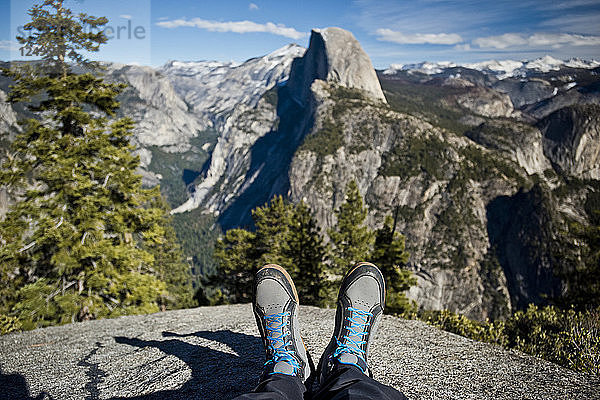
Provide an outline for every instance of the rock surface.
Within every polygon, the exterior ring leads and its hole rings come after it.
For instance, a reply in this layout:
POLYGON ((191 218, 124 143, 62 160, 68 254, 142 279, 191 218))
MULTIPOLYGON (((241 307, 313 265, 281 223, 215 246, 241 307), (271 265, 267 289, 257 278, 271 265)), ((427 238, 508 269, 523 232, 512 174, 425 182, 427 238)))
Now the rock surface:
POLYGON ((302 59, 297 60, 298 65, 292 68, 289 83, 291 94, 298 102, 305 104, 310 97, 310 88, 313 82, 318 79, 332 84, 336 84, 343 87, 362 90, 375 99, 386 102, 384 95, 371 62, 359 43, 350 32, 337 27, 331 27, 324 29, 314 29, 311 34, 309 47, 302 59))
MULTIPOLYGON (((93 321, 43 329, 0 337, 0 399, 168 399, 229 399, 254 388, 265 358, 250 304, 228 306, 206 307, 107 320, 93 321)), ((444 332, 420 322, 384 316, 371 348, 370 361, 375 378, 404 392, 412 400, 501 399, 598 399, 598 383, 586 375, 573 372, 546 361, 444 332)), ((319 358, 331 335, 335 316, 335 310, 301 306, 300 317, 302 333, 308 348, 314 358, 319 358)))
POLYGON ((555 112, 540 122, 541 129, 544 133, 543 145, 546 156, 564 172, 570 175, 591 179, 600 179, 600 105, 591 105, 585 106, 581 105, 573 107, 567 107, 555 112))

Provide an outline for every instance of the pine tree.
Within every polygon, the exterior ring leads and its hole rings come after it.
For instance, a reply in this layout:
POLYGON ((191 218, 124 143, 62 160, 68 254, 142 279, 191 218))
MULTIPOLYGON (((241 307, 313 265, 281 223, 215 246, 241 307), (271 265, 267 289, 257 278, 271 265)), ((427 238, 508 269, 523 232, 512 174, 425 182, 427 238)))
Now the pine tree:
MULTIPOLYGON (((213 279, 208 282, 208 286, 222 286, 226 291, 225 295, 228 301, 233 303, 248 302, 252 301, 252 292, 254 276, 259 267, 257 262, 259 255, 256 251, 255 245, 256 235, 252 232, 240 228, 236 229, 231 229, 226 232, 223 238, 217 240, 214 255, 218 262, 219 269, 217 274, 213 279)), ((210 302, 210 298, 205 300, 210 302)))
POLYGON ((374 248, 369 260, 379 267, 385 277, 386 285, 386 312, 402 314, 401 313, 415 310, 415 305, 407 299, 404 292, 417 283, 415 279, 410 272, 404 269, 409 258, 409 254, 405 249, 405 237, 395 232, 395 222, 391 216, 387 216, 383 226, 376 231, 374 248))
POLYGON ((159 194, 158 189, 142 189, 140 176, 135 174, 140 159, 132 155, 133 148, 129 141, 133 124, 127 117, 108 124, 107 117, 112 117, 120 104, 115 99, 124 86, 107 83, 90 73, 74 74, 70 63, 93 66, 79 51, 96 51, 107 39, 99 28, 97 33, 85 33, 83 25, 101 28, 108 20, 80 14, 76 17, 58 0, 48 0, 30 10, 31 22, 24 26, 29 35, 17 40, 39 53, 43 61, 2 71, 16 82, 9 96, 11 102, 33 102, 29 109, 40 118, 24 121, 22 132, 11 145, 10 153, 0 172, 0 183, 18 195, 18 200, 0 224, 0 279, 3 287, 0 312, 17 315, 25 328, 110 316, 158 311, 167 293, 165 282, 160 280, 155 258, 147 249, 165 244, 164 209, 155 206, 159 194))
POLYGON ((289 230, 293 209, 291 203, 285 201, 281 195, 276 195, 264 206, 255 208, 252 212, 252 216, 256 229, 256 233, 254 245, 255 250, 258 256, 256 263, 260 266, 271 263, 286 266, 290 264, 290 260, 285 256, 284 247, 288 239, 289 230))
POLYGON ((284 251, 288 238, 293 209, 291 204, 285 201, 282 196, 274 196, 269 203, 252 210, 252 216, 257 231, 253 232, 242 229, 231 229, 216 243, 214 256, 219 261, 219 271, 215 278, 211 280, 213 286, 218 283, 223 286, 231 302, 245 302, 251 300, 254 275, 261 266, 270 263, 278 264, 287 267, 291 261, 284 251))
POLYGON ((290 263, 287 267, 294 281, 303 304, 320 306, 329 302, 325 260, 327 252, 323 239, 309 208, 304 202, 300 202, 294 209, 289 228, 288 240, 284 249, 284 254, 290 263))
POLYGON ((367 216, 367 208, 363 206, 363 201, 357 185, 355 181, 351 181, 347 184, 345 201, 335 213, 337 220, 335 228, 328 231, 331 240, 333 244, 333 259, 334 271, 338 273, 343 273, 354 264, 358 262, 367 260, 369 256, 374 237, 372 232, 364 223, 367 216))
POLYGON ((172 216, 169 214, 170 208, 164 198, 160 195, 159 188, 155 187, 155 197, 152 206, 163 211, 160 224, 162 231, 155 241, 150 243, 147 249, 153 256, 157 277, 167 285, 167 296, 162 299, 161 310, 170 309, 187 308, 195 306, 191 272, 189 267, 184 261, 183 252, 176 236, 172 223, 172 216))

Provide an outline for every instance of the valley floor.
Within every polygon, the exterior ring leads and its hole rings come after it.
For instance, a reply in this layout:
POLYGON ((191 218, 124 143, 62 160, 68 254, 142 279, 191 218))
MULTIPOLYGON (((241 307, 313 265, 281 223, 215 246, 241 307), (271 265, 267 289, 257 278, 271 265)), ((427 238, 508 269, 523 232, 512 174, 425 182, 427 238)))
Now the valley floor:
MULTIPOLYGON (((254 387, 263 364, 263 352, 250 304, 243 304, 172 311, 148 315, 86 322, 42 329, 0 337, 0 398, 21 399, 114 399, 118 398, 157 399, 229 399, 254 387)), ((599 399, 600 384, 588 377, 545 361, 438 330, 419 321, 410 321, 385 315, 372 347, 370 361, 375 378, 402 391, 411 399, 599 399)), ((316 362, 328 342, 333 328, 334 310, 302 306, 300 317, 303 335, 308 348, 316 362)))

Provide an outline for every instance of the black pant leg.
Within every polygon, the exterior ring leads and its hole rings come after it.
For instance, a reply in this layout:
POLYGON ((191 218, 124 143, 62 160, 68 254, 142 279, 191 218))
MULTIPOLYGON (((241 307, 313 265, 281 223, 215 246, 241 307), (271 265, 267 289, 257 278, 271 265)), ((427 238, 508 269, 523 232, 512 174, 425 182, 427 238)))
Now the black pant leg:
POLYGON ((256 388, 251 393, 243 394, 233 399, 235 400, 302 400, 306 391, 306 387, 305 386, 298 377, 281 374, 271 374, 266 379, 262 380, 256 388))
POLYGON ((356 367, 351 365, 337 365, 327 379, 313 395, 311 400, 364 400, 368 399, 393 400, 407 400, 406 396, 394 388, 383 384, 362 373, 362 371, 356 367))

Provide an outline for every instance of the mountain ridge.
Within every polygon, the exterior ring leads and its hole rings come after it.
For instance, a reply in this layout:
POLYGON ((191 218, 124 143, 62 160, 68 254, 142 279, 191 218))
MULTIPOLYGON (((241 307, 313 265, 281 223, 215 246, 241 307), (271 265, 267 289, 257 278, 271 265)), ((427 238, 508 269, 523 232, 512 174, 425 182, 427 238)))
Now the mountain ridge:
POLYGON ((569 68, 594 69, 600 67, 600 61, 593 59, 588 60, 579 58, 572 58, 568 60, 560 60, 548 55, 531 60, 523 60, 519 61, 510 59, 498 60, 493 59, 479 62, 469 63, 456 63, 451 61, 433 62, 424 61, 419 63, 407 64, 392 64, 382 72, 385 74, 392 74, 398 71, 410 71, 423 73, 429 75, 442 73, 446 69, 461 67, 494 74, 501 80, 510 77, 526 77, 531 73, 557 71, 563 68, 569 68))
MULTIPOLYGON (((426 308, 448 308, 478 319, 501 317, 522 301, 540 301, 540 294, 558 293, 565 288, 560 280, 534 278, 560 273, 565 266, 549 249, 553 247, 578 250, 576 237, 557 235, 573 221, 585 224, 588 219, 583 207, 586 197, 597 190, 600 167, 598 138, 600 91, 597 69, 568 68, 500 79, 493 74, 455 66, 431 75, 399 70, 389 73, 374 70, 361 49, 362 66, 352 65, 353 53, 328 49, 319 30, 312 53, 298 46, 288 46, 242 64, 170 63, 159 71, 146 67, 108 65, 107 79, 130 84, 121 96, 120 116, 132 116, 137 123, 132 140, 142 163, 140 171, 146 185, 160 184, 179 219, 202 214, 225 229, 251 225, 250 211, 278 193, 295 202, 305 199, 316 215, 319 226, 326 229, 336 224, 333 211, 343 202, 345 184, 355 179, 370 210, 366 222, 372 230, 380 227, 386 214, 398 214, 398 230, 406 236, 411 257, 409 265, 419 282, 408 294, 426 308), (341 57, 336 63, 354 72, 368 70, 365 76, 337 79, 346 73, 327 66, 328 51, 341 57), (522 216, 509 231, 507 218, 497 218, 500 209, 522 216), (297 79, 290 79, 292 69, 297 72, 297 79), (379 90, 363 91, 376 84, 379 90)), ((9 107, 2 117, 7 122, 16 110, 9 107)), ((2 79, 0 88, 5 91, 8 82, 2 79)), ((331 30, 346 38, 352 34, 331 30)))

